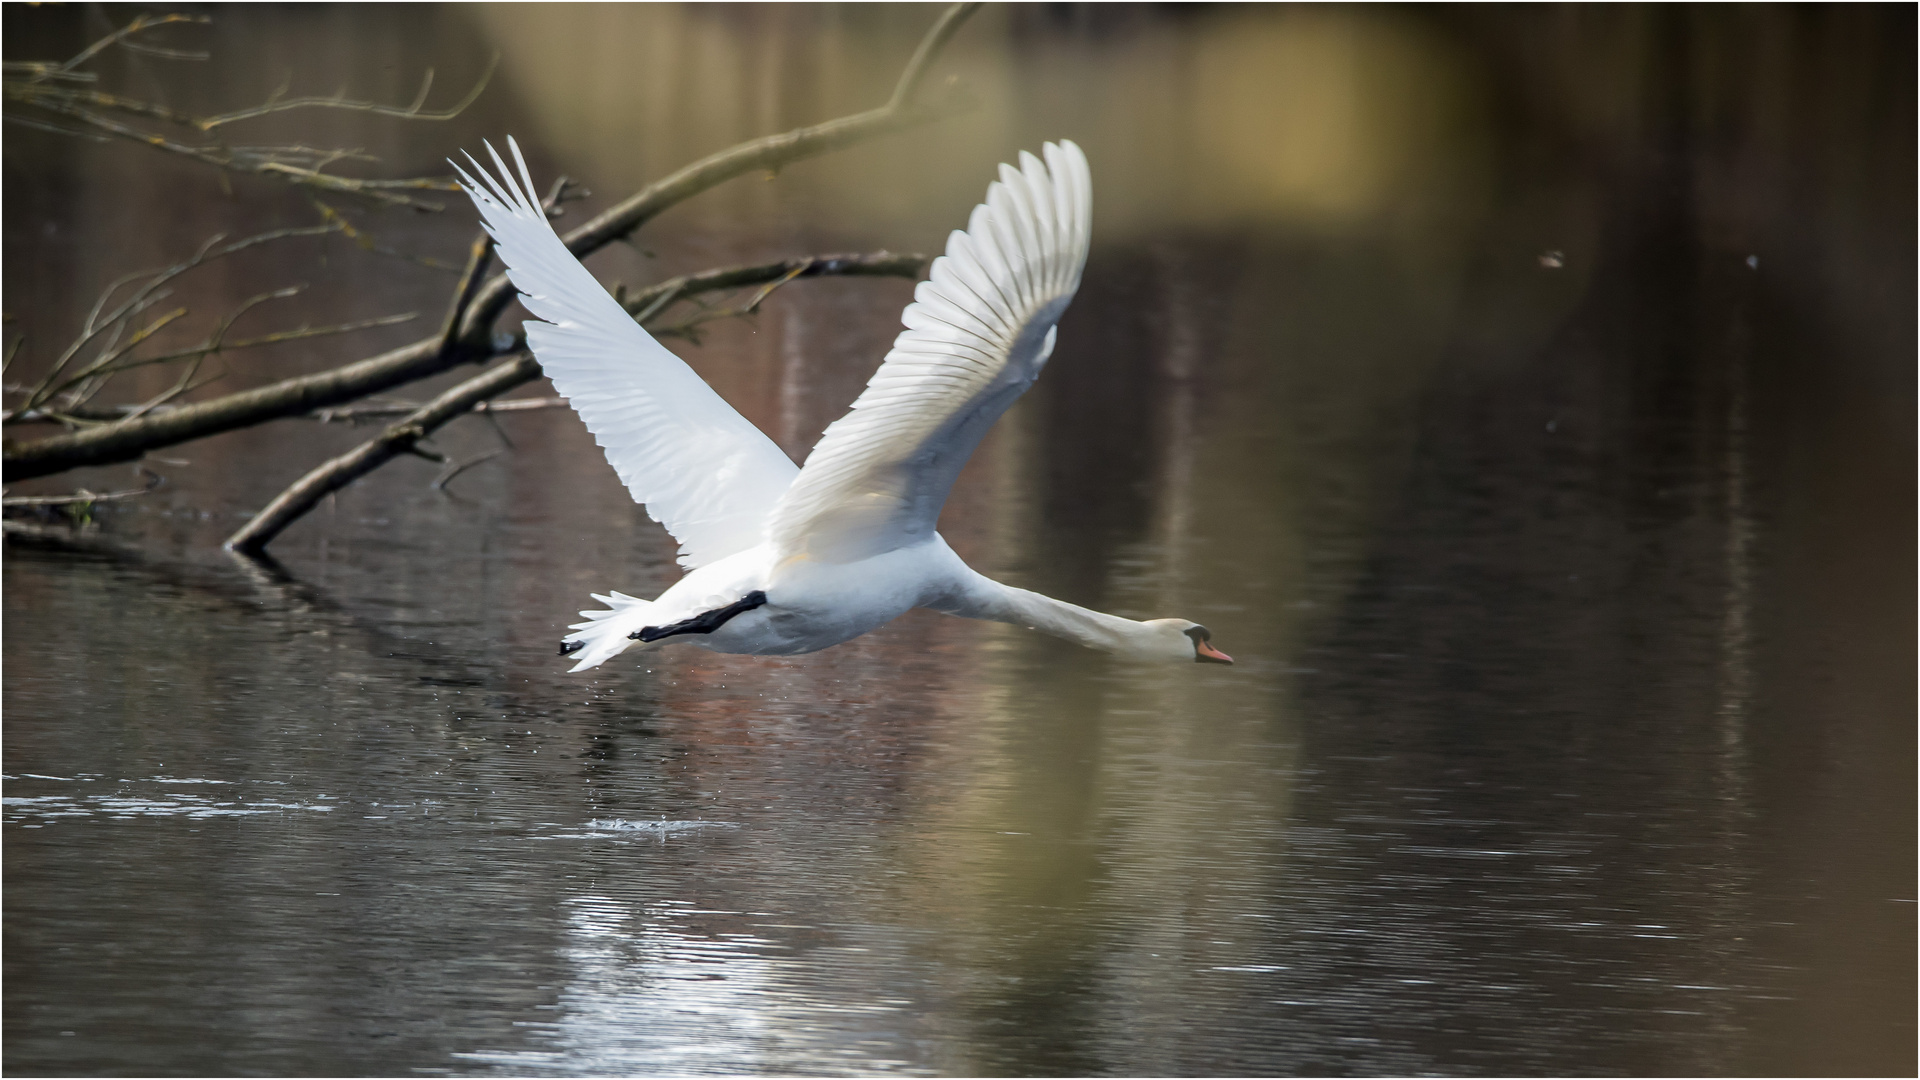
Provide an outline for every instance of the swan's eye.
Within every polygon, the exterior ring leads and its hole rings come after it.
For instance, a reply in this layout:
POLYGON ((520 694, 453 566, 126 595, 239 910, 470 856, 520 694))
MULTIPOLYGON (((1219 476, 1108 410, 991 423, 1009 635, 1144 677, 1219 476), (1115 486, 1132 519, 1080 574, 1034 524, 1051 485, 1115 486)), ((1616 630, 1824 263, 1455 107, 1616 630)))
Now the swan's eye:
POLYGON ((1207 627, 1196 625, 1185 630, 1184 634, 1196 642, 1207 642, 1211 640, 1211 634, 1207 627))

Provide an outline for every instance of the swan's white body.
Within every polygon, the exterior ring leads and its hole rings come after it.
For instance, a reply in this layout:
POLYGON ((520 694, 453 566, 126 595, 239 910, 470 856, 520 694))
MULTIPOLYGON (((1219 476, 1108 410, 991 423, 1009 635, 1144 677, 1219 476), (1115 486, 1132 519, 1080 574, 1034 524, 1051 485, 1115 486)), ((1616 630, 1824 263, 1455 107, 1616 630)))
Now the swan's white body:
POLYGON ((955 232, 903 315, 904 331, 847 416, 830 426, 801 469, 637 324, 568 251, 535 201, 526 163, 510 140, 520 182, 494 152, 498 175, 475 169, 486 185, 460 174, 530 312, 527 339, 547 374, 584 420, 632 495, 679 540, 687 575, 652 602, 612 592, 562 642, 577 671, 597 666, 628 648, 683 642, 726 653, 795 656, 851 640, 915 607, 1024 625, 1138 660, 1231 662, 1209 644, 1206 628, 1180 618, 1138 622, 1091 611, 995 582, 967 568, 933 528, 952 483, 985 431, 1037 376, 1052 352, 1058 320, 1077 288, 1088 249, 1092 187, 1085 158, 1072 142, 1045 146, 1046 163, 1023 152, 1021 170, 1006 166, 963 232, 955 232))

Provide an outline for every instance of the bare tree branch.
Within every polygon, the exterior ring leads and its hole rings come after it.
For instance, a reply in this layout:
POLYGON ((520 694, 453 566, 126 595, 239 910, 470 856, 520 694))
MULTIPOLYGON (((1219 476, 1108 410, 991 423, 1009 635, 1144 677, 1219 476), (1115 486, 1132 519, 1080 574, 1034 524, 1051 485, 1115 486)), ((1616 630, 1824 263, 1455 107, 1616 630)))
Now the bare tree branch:
MULTIPOLYGON (((931 261, 925 254, 883 252, 810 256, 767 263, 706 271, 670 279, 622 299, 623 306, 657 336, 673 332, 673 326, 658 327, 650 321, 676 303, 702 294, 770 283, 762 292, 793 279, 822 276, 880 276, 917 278, 931 261)), ((357 421, 367 418, 405 415, 421 406, 412 401, 316 410, 308 416, 322 422, 357 421)), ((473 408, 475 413, 519 411, 564 406, 567 400, 558 397, 504 401, 482 401, 473 408)), ((727 311, 731 315, 746 314, 759 300, 727 311)))
MULTIPOLYGON (((78 467, 130 460, 155 449, 233 429, 337 405, 494 355, 491 326, 515 296, 504 274, 487 281, 469 307, 452 342, 439 335, 343 367, 87 430, 6 446, 0 455, 7 481, 47 475, 78 467)), ((567 235, 569 250, 582 257, 626 235, 666 209, 734 177, 756 170, 772 170, 805 158, 955 114, 966 106, 953 96, 935 107, 913 104, 913 92, 929 67, 933 51, 923 47, 909 66, 906 102, 741 144, 697 162, 656 183, 567 235)), ((944 42, 974 7, 961 3, 947 10, 927 37, 944 42)))
MULTIPOLYGON (((538 377, 542 372, 530 353, 521 352, 515 358, 453 388, 384 430, 379 436, 307 473, 225 542, 227 550, 256 555, 281 532, 325 497, 403 453, 415 451, 420 441, 445 424, 486 404, 488 400, 538 377)), ((781 284, 805 276, 857 275, 917 277, 930 260, 924 255, 873 254, 813 257, 692 275, 657 285, 628 300, 631 309, 660 309, 652 297, 672 297, 757 283, 781 284)))
POLYGON ((419 441, 451 419, 470 411, 475 403, 537 377, 541 371, 529 352, 520 355, 451 389, 357 448, 318 467, 285 491, 224 543, 225 549, 245 554, 258 554, 279 533, 330 494, 399 455, 414 451, 419 441))

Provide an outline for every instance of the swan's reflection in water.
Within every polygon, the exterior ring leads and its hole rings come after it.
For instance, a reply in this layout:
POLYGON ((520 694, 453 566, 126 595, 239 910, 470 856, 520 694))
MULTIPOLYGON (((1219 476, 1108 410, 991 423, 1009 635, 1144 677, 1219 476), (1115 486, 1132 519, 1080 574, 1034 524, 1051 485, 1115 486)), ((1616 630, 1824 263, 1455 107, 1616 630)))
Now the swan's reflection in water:
POLYGON ((858 968, 860 951, 818 947, 805 962, 794 960, 788 946, 747 929, 776 917, 769 913, 715 911, 675 902, 644 904, 604 895, 584 895, 564 900, 567 924, 562 955, 572 975, 559 997, 553 1022, 524 1022, 531 1042, 545 1049, 458 1053, 456 1057, 516 1074, 602 1075, 926 1073, 900 1055, 901 1012, 912 1003, 855 995, 828 1004, 807 992, 794 969, 814 964, 858 968))

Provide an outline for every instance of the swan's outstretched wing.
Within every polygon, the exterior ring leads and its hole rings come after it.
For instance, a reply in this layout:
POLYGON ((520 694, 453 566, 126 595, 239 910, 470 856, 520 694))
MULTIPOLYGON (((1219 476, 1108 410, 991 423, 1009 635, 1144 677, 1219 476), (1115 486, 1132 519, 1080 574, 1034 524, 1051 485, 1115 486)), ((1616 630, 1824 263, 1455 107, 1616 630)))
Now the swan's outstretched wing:
POLYGON ((773 514, 768 533, 783 557, 802 555, 830 562, 851 561, 919 542, 931 534, 949 490, 984 433, 1036 377, 1053 349, 1056 324, 1078 287, 1090 240, 1091 184, 1085 157, 1076 145, 1045 145, 1045 163, 1023 151, 1019 171, 1005 165, 964 232, 955 231, 902 316, 906 328, 849 413, 828 428, 773 514))
POLYGON ((546 374, 581 417, 634 497, 681 542, 681 563, 691 569, 763 543, 768 515, 798 471, 789 458, 766 436, 717 395, 693 370, 644 331, 565 247, 532 195, 534 186, 516 143, 508 143, 519 170, 519 183, 489 144, 498 177, 473 163, 485 186, 455 165, 529 311, 544 322, 526 322, 527 339, 546 374))

